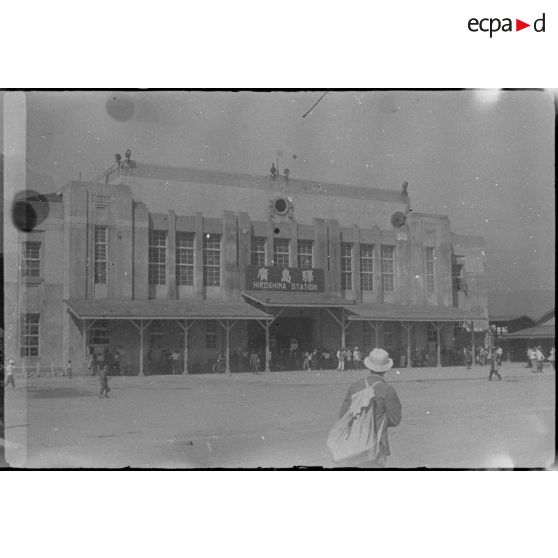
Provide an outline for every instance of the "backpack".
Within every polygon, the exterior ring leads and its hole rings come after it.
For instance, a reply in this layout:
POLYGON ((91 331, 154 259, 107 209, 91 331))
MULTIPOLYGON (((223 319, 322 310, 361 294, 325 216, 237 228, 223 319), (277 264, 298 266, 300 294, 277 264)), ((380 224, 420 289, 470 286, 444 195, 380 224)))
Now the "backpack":
POLYGON ((367 387, 353 394, 351 404, 349 409, 330 430, 327 441, 327 445, 331 452, 336 463, 344 462, 344 464, 355 463, 373 460, 378 458, 380 453, 379 444, 387 419, 386 414, 382 417, 380 425, 376 428, 374 413, 374 399, 375 395, 374 388, 378 381, 371 385, 368 384, 368 379, 364 379, 367 387))

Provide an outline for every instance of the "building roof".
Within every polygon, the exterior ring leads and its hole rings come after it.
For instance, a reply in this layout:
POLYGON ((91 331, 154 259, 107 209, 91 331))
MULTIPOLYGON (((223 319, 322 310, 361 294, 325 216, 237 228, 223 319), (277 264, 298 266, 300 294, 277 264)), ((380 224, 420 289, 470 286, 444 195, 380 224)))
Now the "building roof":
POLYGON ((346 309, 354 314, 348 317, 350 321, 376 320, 381 321, 437 321, 456 322, 467 321, 484 322, 488 325, 487 319, 483 315, 457 308, 451 307, 408 305, 376 304, 359 304, 346 309))
POLYGON ((541 325, 528 328, 524 329, 502 336, 502 338, 509 339, 551 339, 555 337, 555 325, 541 325))
MULTIPOLYGON (((555 317, 555 308, 552 308, 552 309, 546 312, 540 316, 534 321, 538 324, 539 324, 543 325, 550 320, 555 317)), ((553 324, 549 324, 547 325, 551 325, 553 324)))
POLYGON ((555 291, 524 290, 519 291, 501 292, 488 292, 488 307, 490 320, 504 321, 503 317, 509 320, 516 319, 520 317, 527 316, 535 321, 550 310, 554 308, 555 295, 555 291))
POLYGON ((526 314, 520 315, 506 315, 500 316, 490 315, 490 323, 507 323, 521 319, 525 319, 529 321, 534 324, 536 320, 534 320, 526 314))
POLYGON ((136 176, 151 179, 214 185, 240 187, 270 191, 270 184, 280 189, 284 188, 291 189, 299 193, 315 195, 337 196, 367 200, 372 200, 392 202, 406 202, 401 190, 392 190, 361 186, 357 186, 291 178, 286 182, 283 176, 277 176, 274 180, 269 176, 221 172, 210 170, 180 167, 173 167, 138 163, 136 168, 129 171, 122 169, 123 175, 136 176))
POLYGON ((266 307, 344 307, 350 305, 350 301, 339 296, 327 293, 305 292, 275 291, 247 290, 242 292, 245 297, 266 307))
POLYGON ((269 314, 244 302, 232 302, 216 300, 112 300, 93 300, 71 299, 65 301, 70 311, 80 319, 200 319, 204 320, 215 319, 266 320, 272 318, 269 314))

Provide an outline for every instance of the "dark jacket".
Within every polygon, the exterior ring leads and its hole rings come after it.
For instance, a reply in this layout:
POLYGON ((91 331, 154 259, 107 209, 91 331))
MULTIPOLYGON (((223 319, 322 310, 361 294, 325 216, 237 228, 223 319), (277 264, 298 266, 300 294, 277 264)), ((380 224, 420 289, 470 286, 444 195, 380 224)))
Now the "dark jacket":
MULTIPOLYGON (((353 394, 364 389, 368 385, 373 385, 376 382, 380 382, 375 385, 374 390, 375 395, 374 408, 375 424, 379 425, 383 416, 387 415, 387 426, 392 427, 399 425, 401 418, 401 403, 394 388, 389 384, 385 382, 380 374, 371 373, 368 379, 367 385, 364 378, 352 384, 342 405, 340 415, 341 418, 349 409, 352 399, 353 394)), ((388 437, 388 432, 386 427, 383 432, 380 441, 380 453, 384 456, 390 456, 390 451, 388 437)))

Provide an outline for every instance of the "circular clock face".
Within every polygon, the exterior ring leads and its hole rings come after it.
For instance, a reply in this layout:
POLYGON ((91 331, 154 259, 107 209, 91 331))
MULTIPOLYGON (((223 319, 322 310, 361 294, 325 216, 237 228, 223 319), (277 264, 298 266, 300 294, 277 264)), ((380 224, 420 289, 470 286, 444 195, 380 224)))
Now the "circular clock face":
POLYGON ((289 208, 288 201, 284 198, 278 198, 274 200, 273 205, 274 209, 277 214, 282 215, 286 214, 289 208))
POLYGON ((405 225, 406 219, 406 217, 404 213, 400 211, 398 211, 393 214, 391 218, 391 222, 392 224, 395 228, 399 228, 405 225))

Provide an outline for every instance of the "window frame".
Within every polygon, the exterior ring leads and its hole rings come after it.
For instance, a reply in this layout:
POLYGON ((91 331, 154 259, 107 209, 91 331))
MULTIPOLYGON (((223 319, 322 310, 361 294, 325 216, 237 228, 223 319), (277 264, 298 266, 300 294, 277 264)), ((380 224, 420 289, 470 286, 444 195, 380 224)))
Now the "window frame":
POLYGON ((175 262, 176 284, 181 285, 192 286, 194 282, 195 254, 195 233, 187 231, 176 231, 175 252, 175 262))
POLYGON ((286 238, 274 238, 273 247, 273 267, 282 268, 289 268, 290 239, 286 238), (278 250, 281 246, 281 251, 278 250))
POLYGON ((382 244, 380 257, 381 264, 382 292, 386 293, 395 291, 394 269, 395 257, 395 246, 382 244), (387 251, 390 255, 385 255, 387 251))
POLYGON ((37 280, 41 278, 42 274, 41 264, 42 244, 41 240, 27 240, 22 242, 22 251, 21 276, 26 279, 37 280), (36 253, 32 255, 37 257, 30 257, 28 250, 31 246, 29 245, 39 245, 35 249, 36 253), (37 272, 35 273, 29 273, 29 271, 37 272), (29 263, 36 264, 30 266, 29 263))
POLYGON ((313 269, 314 251, 314 241, 306 239, 299 239, 297 242, 297 264, 300 269, 313 269))
POLYGON ((37 312, 32 312, 30 313, 23 313, 21 321, 20 344, 20 356, 23 358, 40 358, 40 336, 41 314, 37 312), (27 322, 31 318, 37 322, 31 323, 27 322), (34 348, 36 354, 32 354, 34 348), (32 343, 31 341, 36 341, 32 343))
POLYGON ((148 275, 149 285, 167 285, 167 280, 166 274, 167 268, 168 231, 163 229, 149 229, 148 252, 148 275))
POLYGON ((375 244, 361 243, 360 246, 360 259, 361 281, 361 290, 364 292, 374 292, 374 266, 375 244), (363 248, 370 248, 370 255, 363 254, 363 248))
POLYGON ((217 287, 221 286, 221 255, 222 235, 219 233, 204 233, 203 242, 203 278, 204 286, 217 287))
POLYGON ((265 258, 267 239, 266 237, 262 237, 254 236, 251 242, 251 265, 258 267, 265 267, 265 258))
POLYGON ((340 251, 340 262, 341 284, 341 290, 345 291, 349 291, 353 290, 353 275, 352 270, 353 248, 353 243, 341 242, 340 251))
POLYGON ((435 295, 435 259, 436 261, 435 248, 433 247, 426 247, 426 282, 427 296, 431 296, 435 295))

